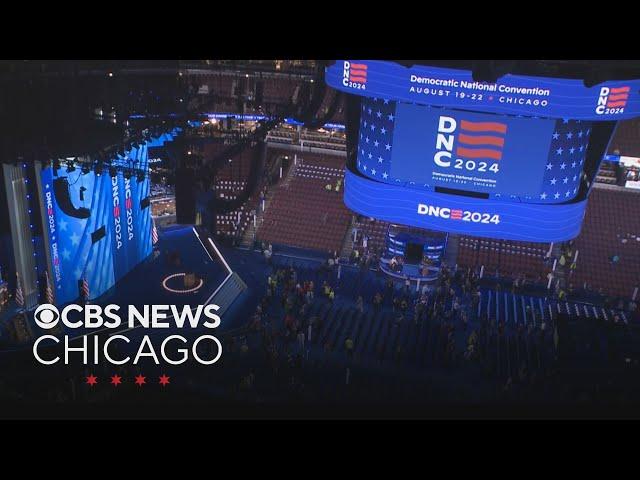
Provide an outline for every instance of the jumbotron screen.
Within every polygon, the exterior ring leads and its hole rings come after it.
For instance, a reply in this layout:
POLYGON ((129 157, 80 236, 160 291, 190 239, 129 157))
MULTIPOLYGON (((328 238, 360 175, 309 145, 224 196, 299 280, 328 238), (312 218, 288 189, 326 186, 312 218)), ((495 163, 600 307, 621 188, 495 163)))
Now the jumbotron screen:
POLYGON ((360 118, 357 164, 359 172, 377 181, 432 190, 438 187, 481 193, 494 198, 509 198, 532 203, 557 203, 569 201, 577 195, 591 130, 591 122, 565 119, 553 119, 471 112, 383 99, 363 97, 360 118))

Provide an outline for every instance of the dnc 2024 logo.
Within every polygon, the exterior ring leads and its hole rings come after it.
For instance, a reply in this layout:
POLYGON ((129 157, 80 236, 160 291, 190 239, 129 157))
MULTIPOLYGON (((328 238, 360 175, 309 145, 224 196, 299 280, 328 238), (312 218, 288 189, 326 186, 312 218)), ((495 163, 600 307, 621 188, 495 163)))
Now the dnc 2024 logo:
POLYGON ((491 223, 498 225, 500 222, 500 215, 496 214, 484 213, 438 206, 419 203, 417 209, 418 215, 423 215, 441 218, 447 220, 459 221, 488 224, 491 223))
POLYGON ((600 115, 625 113, 624 112, 628 99, 630 90, 629 86, 615 87, 606 87, 601 87, 595 112, 600 115))
POLYGON ((433 159, 435 164, 440 167, 447 168, 452 167, 456 169, 470 171, 499 173, 499 162, 502 158, 507 130, 507 124, 499 122, 482 122, 463 120, 458 120, 449 116, 440 116, 438 122, 438 129, 436 139, 436 152, 433 159))
POLYGON ((352 63, 348 61, 344 61, 343 74, 343 80, 342 82, 345 87, 364 90, 366 89, 368 67, 366 64, 352 63))

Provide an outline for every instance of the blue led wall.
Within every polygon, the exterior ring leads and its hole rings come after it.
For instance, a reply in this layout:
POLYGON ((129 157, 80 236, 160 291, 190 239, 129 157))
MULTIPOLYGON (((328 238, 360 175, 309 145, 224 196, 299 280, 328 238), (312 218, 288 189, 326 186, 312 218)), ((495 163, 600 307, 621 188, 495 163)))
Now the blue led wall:
POLYGON ((149 198, 150 186, 148 171, 148 146, 159 146, 173 138, 174 131, 139 147, 129 150, 124 157, 114 161, 121 165, 135 165, 136 169, 146 172, 145 178, 139 181, 135 173, 129 178, 125 178, 122 168, 117 170, 117 176, 111 177, 107 168, 98 176, 93 170, 83 175, 79 164, 69 173, 64 165, 56 171, 50 166, 43 169, 41 175, 46 237, 51 259, 50 275, 57 305, 76 301, 79 297, 79 282, 85 277, 89 285, 91 299, 99 297, 137 265, 152 253, 152 232, 151 210, 149 198))

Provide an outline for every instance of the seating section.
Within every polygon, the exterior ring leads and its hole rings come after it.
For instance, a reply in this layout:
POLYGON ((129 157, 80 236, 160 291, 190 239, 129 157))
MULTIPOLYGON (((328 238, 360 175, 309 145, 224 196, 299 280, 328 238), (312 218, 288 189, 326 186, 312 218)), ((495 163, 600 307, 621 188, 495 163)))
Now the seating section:
POLYGON ((232 95, 232 87, 234 82, 234 76, 228 75, 208 75, 200 81, 200 85, 207 85, 209 89, 209 92, 221 97, 226 97, 230 98, 232 95))
MULTIPOLYGON (((327 113, 333 102, 338 92, 332 89, 327 89, 327 93, 326 93, 322 103, 318 111, 318 115, 323 116, 327 113)), ((344 123, 344 95, 343 95, 332 117, 327 121, 334 123, 344 123)))
POLYGON ((229 236, 242 235, 242 234, 252 220, 252 216, 251 212, 254 207, 251 207, 250 201, 245 205, 241 206, 240 208, 224 214, 216 214, 216 232, 218 235, 229 236), (241 232, 237 232, 239 228, 241 232))
POLYGON ((386 234, 388 230, 389 222, 374 219, 365 217, 360 217, 355 221, 354 226, 357 230, 356 248, 362 256, 365 252, 362 243, 363 234, 367 236, 367 249, 371 252, 378 254, 384 249, 386 240, 386 234))
POLYGON ((634 157, 640 157, 640 142, 637 141, 640 137, 640 119, 634 119, 630 120, 619 121, 618 126, 609 146, 609 153, 634 157))
MULTIPOLYGON (((575 271, 570 273, 567 282, 580 289, 586 283, 589 288, 609 295, 630 297, 633 293, 633 289, 640 284, 640 217, 637 213, 640 205, 640 192, 596 185, 590 195, 581 234, 575 239, 574 247, 579 253, 575 271), (618 262, 611 261, 614 256, 620 257, 618 262)), ((485 271, 492 274, 498 269, 501 275, 515 275, 524 274, 532 280, 543 280, 551 267, 544 262, 544 257, 549 248, 549 244, 505 241, 461 236, 459 240, 458 266, 475 267, 485 266, 485 271)))
POLYGON ((484 265, 486 273, 493 275, 497 269, 501 275, 525 275, 532 280, 538 280, 546 275, 548 268, 544 262, 544 257, 549 248, 548 244, 540 243, 499 240, 466 236, 460 236, 457 262, 460 267, 480 267, 484 265))
POLYGON ((221 73, 217 74, 211 74, 199 76, 194 79, 194 87, 201 91, 206 86, 208 90, 208 99, 214 98, 215 103, 215 109, 223 111, 234 111, 236 104, 234 100, 233 91, 236 79, 236 75, 224 74, 221 73))
POLYGON ((595 178, 595 182, 616 185, 616 173, 614 164, 610 162, 602 162, 600 169, 597 174, 595 178))
MULTIPOLYGON (((218 197, 225 200, 234 200, 245 190, 251 170, 251 163, 255 156, 256 152, 255 148, 245 148, 240 154, 235 156, 232 161, 225 164, 217 173, 215 179, 214 184, 218 197)), ((241 207, 232 211, 222 214, 216 214, 216 233, 225 236, 241 235, 253 219, 252 210, 256 207, 258 200, 258 196, 255 192, 241 207)))
POLYGON ((640 193, 629 189, 613 189, 596 185, 590 195, 582 231, 575 242, 575 248, 580 252, 573 281, 574 285, 581 285, 585 282, 595 290, 602 289, 605 293, 624 296, 631 296, 634 288, 640 281, 640 216, 638 212, 640 205, 640 193), (615 255, 619 256, 619 262, 613 263, 610 259, 615 255))
POLYGON ((303 131, 300 138, 303 141, 305 146, 342 151, 346 151, 346 136, 342 133, 321 132, 313 131, 303 131))
POLYGON ((255 149, 245 148, 241 153, 233 158, 217 171, 216 176, 216 181, 219 182, 224 181, 240 183, 245 182, 248 177, 251 170, 251 163, 255 154, 255 149))
POLYGON ((299 78, 263 78, 263 103, 286 104, 291 100, 297 88, 302 82, 299 78))
POLYGON ((206 161, 211 161, 219 154, 229 146, 221 142, 210 142, 212 143, 207 143, 196 145, 192 147, 192 151, 196 151, 197 153, 201 154, 206 161))
POLYGON ((262 241, 330 252, 339 252, 352 214, 345 206, 342 199, 342 192, 345 160, 343 158, 306 153, 302 153, 298 158, 290 177, 275 189, 271 202, 264 215, 262 223, 258 229, 257 238, 262 241), (327 184, 332 186, 331 190, 326 189, 327 184), (339 191, 334 190, 339 182, 339 191))
POLYGON ((300 134, 293 128, 286 126, 282 126, 269 132, 267 139, 268 142, 299 145, 301 140, 305 147, 312 147, 340 151, 346 151, 346 135, 342 132, 332 132, 321 130, 311 130, 303 129, 300 134))
POLYGON ((267 136, 267 141, 270 143, 280 143, 289 145, 295 143, 298 138, 297 131, 292 126, 282 125, 281 127, 271 130, 267 136))
MULTIPOLYGON (((253 74, 240 74, 235 71, 231 70, 196 76, 190 84, 190 91, 195 92, 207 93, 207 107, 215 110, 233 113, 266 113, 275 111, 276 107, 287 105, 296 98, 302 84, 308 81, 308 77, 290 75, 268 76, 264 73, 259 76, 253 74), (263 84, 263 92, 261 104, 254 103, 257 84, 260 80, 263 84), (243 96, 249 102, 244 104, 244 111, 240 112, 238 99, 243 96)), ((328 88, 318 113, 321 115, 327 112, 337 92, 328 88)), ((336 123, 344 123, 344 112, 345 104, 344 95, 333 116, 329 121, 336 123)), ((204 99, 204 95, 195 95, 204 99)), ((174 98, 170 94, 167 98, 174 98)))

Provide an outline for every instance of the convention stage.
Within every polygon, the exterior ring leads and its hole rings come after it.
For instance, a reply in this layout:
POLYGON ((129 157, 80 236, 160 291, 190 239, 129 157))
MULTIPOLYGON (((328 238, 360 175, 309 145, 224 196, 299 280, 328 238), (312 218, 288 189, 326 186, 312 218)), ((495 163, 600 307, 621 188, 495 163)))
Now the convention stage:
MULTIPOLYGON (((233 276, 228 266, 223 263, 208 243, 208 238, 200 238, 193 227, 189 225, 168 227, 160 233, 160 239, 150 256, 132 270, 104 294, 89 303, 103 306, 114 304, 124 307, 130 304, 140 309, 145 305, 175 305, 180 308, 186 305, 196 306, 211 303, 215 294, 219 291, 222 284, 233 276), (184 279, 187 274, 192 276, 191 285, 186 285, 184 279)), ((13 348, 20 345, 10 340, 6 327, 18 310, 14 306, 3 312, 0 322, 4 327, 0 338, 3 348, 13 348)), ((28 327, 35 336, 45 333, 49 333, 36 326, 31 315, 28 315, 28 327)), ((79 329, 61 332, 76 337, 90 332, 79 329)), ((224 316, 222 316, 221 328, 226 328, 224 316)))

